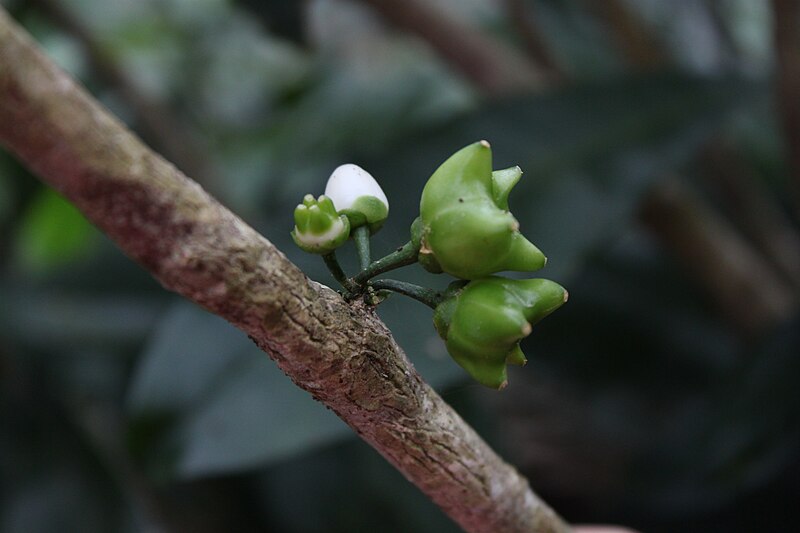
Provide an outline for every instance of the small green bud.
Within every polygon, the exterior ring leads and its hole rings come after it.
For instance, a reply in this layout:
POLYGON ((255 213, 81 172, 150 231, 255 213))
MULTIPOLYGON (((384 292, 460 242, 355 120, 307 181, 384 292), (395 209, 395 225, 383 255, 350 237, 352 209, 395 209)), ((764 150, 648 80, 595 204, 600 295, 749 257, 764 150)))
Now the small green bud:
POLYGON ((340 213, 348 217, 352 229, 365 225, 369 226, 371 234, 377 232, 388 217, 389 205, 385 194, 374 178, 365 170, 355 164, 344 164, 335 169, 328 180, 325 191, 325 195, 332 199, 340 213))
POLYGON ((350 231, 350 223, 346 216, 338 214, 332 200, 324 195, 315 200, 313 196, 309 194, 304 197, 303 202, 296 207, 294 213, 295 227, 291 234, 296 244, 306 252, 318 254, 326 254, 336 249, 347 241, 350 231))
POLYGON ((467 282, 454 282, 448 290, 445 298, 434 311, 434 324, 438 333, 445 341, 447 349, 454 360, 479 382, 491 388, 502 389, 507 385, 506 364, 524 365, 526 361, 520 347, 520 341, 531 333, 533 325, 562 305, 567 299, 567 291, 557 283, 544 279, 515 280, 493 276, 467 282))
POLYGON ((464 279, 477 279, 503 270, 534 271, 543 267, 547 260, 542 252, 519 232, 519 223, 508 210, 508 194, 521 177, 522 171, 517 167, 491 172, 491 150, 487 141, 480 141, 458 151, 439 167, 424 186, 420 206, 420 263, 431 272, 442 271, 464 279))

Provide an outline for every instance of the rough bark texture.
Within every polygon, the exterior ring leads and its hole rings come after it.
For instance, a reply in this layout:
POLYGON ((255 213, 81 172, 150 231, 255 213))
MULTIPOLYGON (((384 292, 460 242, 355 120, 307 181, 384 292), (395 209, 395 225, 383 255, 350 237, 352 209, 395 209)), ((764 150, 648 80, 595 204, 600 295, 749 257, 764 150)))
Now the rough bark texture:
POLYGON ((130 256, 151 272, 165 287, 179 293, 219 315, 247 333, 295 383, 326 404, 466 530, 492 532, 566 532, 569 528, 530 490, 527 480, 506 463, 423 381, 370 307, 348 304, 332 290, 311 281, 274 246, 147 147, 42 54, 23 31, 0 8, 0 141, 41 177, 71 200, 130 256))

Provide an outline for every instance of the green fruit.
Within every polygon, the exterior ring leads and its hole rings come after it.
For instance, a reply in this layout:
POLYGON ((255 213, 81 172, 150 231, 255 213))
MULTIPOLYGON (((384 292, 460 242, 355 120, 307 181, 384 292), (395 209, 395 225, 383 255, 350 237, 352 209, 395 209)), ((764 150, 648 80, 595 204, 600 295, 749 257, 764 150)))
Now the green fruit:
POLYGON ((534 271, 544 267, 546 259, 542 252, 520 233, 518 222, 508 210, 508 194, 521 177, 522 171, 517 167, 491 172, 491 148, 485 140, 459 150, 439 167, 424 186, 420 206, 420 263, 432 272, 443 271, 463 279, 474 279, 505 270, 534 271))
POLYGON ((520 341, 531 333, 533 325, 562 305, 567 299, 567 291, 557 283, 544 279, 515 280, 493 276, 467 282, 456 282, 449 288, 445 298, 434 312, 434 324, 438 333, 445 341, 447 350, 457 363, 479 382, 491 388, 502 389, 507 383, 506 364, 524 365, 526 361, 520 347, 520 341))

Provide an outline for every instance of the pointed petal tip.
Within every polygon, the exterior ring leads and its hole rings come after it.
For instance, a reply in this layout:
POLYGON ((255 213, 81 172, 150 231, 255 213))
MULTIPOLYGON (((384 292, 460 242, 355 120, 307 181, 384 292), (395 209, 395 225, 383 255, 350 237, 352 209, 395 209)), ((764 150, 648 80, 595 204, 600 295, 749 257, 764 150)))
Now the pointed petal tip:
POLYGON ((521 349, 519 342, 518 342, 508 355, 506 359, 506 363, 519 366, 525 366, 527 363, 527 359, 521 349))
POLYGON ((490 143, 486 140, 483 140, 479 141, 479 144, 486 148, 491 148, 491 147, 490 143))
POLYGON ((505 269, 510 270, 526 272, 532 272, 543 268, 547 262, 546 258, 538 248, 520 233, 517 232, 513 234, 505 269))

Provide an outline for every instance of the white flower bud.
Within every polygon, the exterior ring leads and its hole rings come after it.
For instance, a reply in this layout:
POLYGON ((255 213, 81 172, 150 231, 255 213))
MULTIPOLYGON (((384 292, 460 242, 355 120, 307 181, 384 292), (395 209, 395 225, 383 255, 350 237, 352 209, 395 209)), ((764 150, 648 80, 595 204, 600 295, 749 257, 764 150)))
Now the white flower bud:
POLYGON ((355 164, 344 164, 335 169, 328 180, 324 194, 333 201, 339 213, 345 214, 349 218, 352 228, 368 225, 373 233, 382 226, 388 215, 389 206, 387 197, 375 179, 365 170, 355 164))

